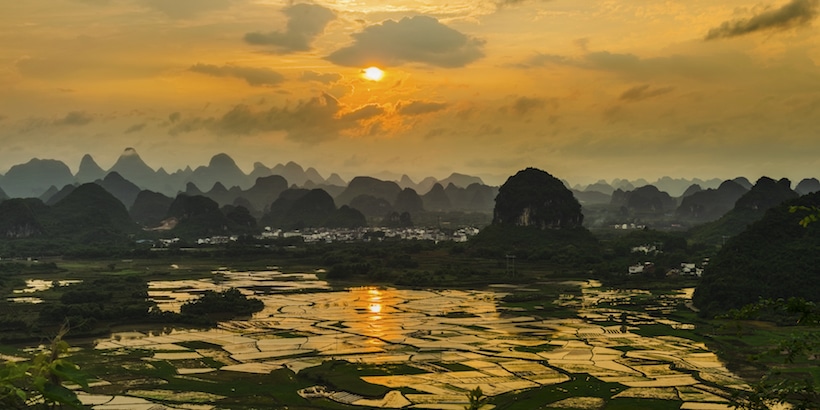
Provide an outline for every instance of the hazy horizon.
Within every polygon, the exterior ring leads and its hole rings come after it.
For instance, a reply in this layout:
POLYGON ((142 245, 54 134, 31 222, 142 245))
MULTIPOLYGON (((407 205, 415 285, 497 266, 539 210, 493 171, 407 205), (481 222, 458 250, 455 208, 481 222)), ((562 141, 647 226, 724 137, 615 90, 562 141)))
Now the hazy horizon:
POLYGON ((601 0, 585 3, 556 0, 455 0, 444 4, 416 1, 319 1, 304 3, 247 0, 31 0, 0 5, 0 164, 0 173, 33 157, 62 160, 75 172, 83 154, 90 153, 102 168, 108 169, 125 147, 134 147, 149 166, 170 171, 206 164, 215 153, 228 153, 247 174, 257 160, 269 167, 290 161, 316 169, 325 177, 335 172, 347 180, 358 175, 407 174, 416 182, 427 176, 443 178, 455 172, 478 176, 496 186, 521 169, 534 166, 575 184, 591 184, 601 179, 716 178, 788 178, 794 182, 816 176, 820 165, 820 34, 815 28, 820 9, 818 0, 635 1, 623 3, 601 0), (383 77, 365 68, 373 66, 383 69, 383 77))
MULTIPOLYGON (((422 174, 414 175, 408 173, 385 170, 369 174, 346 175, 333 170, 325 170, 309 164, 303 164, 293 161, 304 169, 313 168, 317 170, 322 177, 326 179, 335 173, 347 182, 351 179, 358 176, 368 176, 398 181, 404 175, 409 176, 414 183, 420 183, 424 178, 432 177, 440 181, 452 176, 452 172, 445 175, 422 174)), ((667 177, 675 179, 693 180, 698 179, 705 181, 715 179, 728 180, 740 177, 745 177, 753 184, 761 177, 765 176, 777 180, 784 177, 773 175, 761 175, 754 177, 739 175, 728 177, 713 176, 707 177, 693 177, 666 175, 650 178, 645 177, 627 178, 616 176, 595 179, 587 181, 578 181, 568 180, 559 175, 552 175, 558 178, 566 180, 572 186, 580 185, 584 187, 602 181, 610 184, 617 179, 628 180, 632 182, 643 179, 650 183, 657 182, 660 178, 667 177)), ((480 177, 485 184, 493 186, 501 186, 509 177, 528 166, 525 166, 509 175, 467 174, 467 175, 480 177)), ((67 165, 72 174, 77 175, 81 158, 74 162, 58 158, 37 158, 43 160, 47 159, 61 161, 67 165)), ((161 165, 153 164, 138 152, 142 160, 150 167, 156 171, 162 168, 170 174, 184 169, 186 167, 170 169, 161 165)), ((92 155, 93 160, 104 170, 108 171, 116 162, 119 156, 114 157, 111 161, 107 162, 100 161, 92 155)), ((246 166, 235 161, 242 172, 249 176, 253 170, 253 163, 246 166)), ((267 167, 272 168, 279 164, 284 165, 291 161, 286 160, 273 163, 262 163, 267 167)), ((808 175, 797 179, 790 179, 794 188, 803 178, 818 178, 812 175, 808 175)), ((198 164, 188 164, 192 170, 200 166, 207 166, 209 161, 198 164)), ((0 170, 0 175, 5 175, 9 169, 0 170)), ((230 154, 222 152, 211 155, 225 154, 235 160, 230 154)), ((456 170, 456 173, 465 174, 456 170)), ((542 170, 550 172, 547 168, 542 170)), ((29 162, 30 159, 21 163, 29 162)))

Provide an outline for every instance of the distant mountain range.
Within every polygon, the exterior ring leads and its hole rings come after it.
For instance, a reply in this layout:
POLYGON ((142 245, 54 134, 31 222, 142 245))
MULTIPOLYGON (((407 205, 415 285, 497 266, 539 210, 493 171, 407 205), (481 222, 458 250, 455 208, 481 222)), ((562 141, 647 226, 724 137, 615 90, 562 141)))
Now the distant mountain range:
MULTIPOLYGON (((82 157, 77 173, 73 175, 65 163, 58 160, 35 158, 26 163, 12 166, 5 175, 0 175, 0 197, 19 198, 48 196, 68 185, 74 185, 103 180, 111 173, 115 173, 140 188, 173 196, 180 192, 187 192, 192 184, 199 190, 206 192, 214 189, 217 184, 229 190, 236 187, 244 191, 254 186, 258 178, 276 175, 283 177, 289 187, 322 188, 332 194, 339 194, 348 184, 339 175, 334 173, 325 178, 313 167, 305 169, 294 161, 269 167, 257 161, 249 174, 245 174, 231 157, 223 153, 213 156, 208 164, 193 169, 189 166, 171 173, 162 168, 154 169, 147 165, 134 148, 126 148, 111 168, 106 170, 99 166, 90 154, 82 157)), ((394 182, 400 189, 411 188, 421 195, 430 191, 437 182, 446 188, 450 183, 459 188, 466 188, 473 184, 485 185, 479 177, 455 173, 441 180, 429 176, 416 184, 406 174, 394 182)))
MULTIPOLYGON (((325 178, 314 168, 305 168, 293 162, 269 167, 257 161, 249 174, 245 174, 231 157, 223 153, 213 156, 208 164, 194 168, 188 167, 169 173, 163 167, 155 170, 144 162, 135 149, 127 147, 110 169, 104 171, 89 154, 83 157, 75 175, 61 160, 35 159, 13 166, 0 179, 0 201, 10 198, 37 198, 46 206, 55 206, 83 184, 95 183, 122 203, 139 225, 150 228, 168 218, 167 209, 179 195, 209 198, 218 208, 244 209, 235 217, 244 219, 243 212, 259 221, 276 209, 297 212, 304 201, 332 199, 334 206, 347 206, 373 221, 394 214, 407 213, 415 217, 422 213, 459 211, 492 214, 499 188, 485 185, 479 177, 456 173, 440 180, 428 176, 417 183, 405 174, 392 181, 359 175, 346 183, 337 173, 325 178), (327 196, 317 193, 306 195, 313 190, 322 190, 327 196), (284 192, 291 196, 282 198, 284 192)), ((582 206, 589 227, 628 223, 673 226, 691 226, 716 221, 731 212, 747 194, 760 191, 757 185, 774 185, 774 180, 764 177, 754 185, 743 177, 727 180, 678 179, 663 177, 652 183, 642 179, 634 180, 615 179, 610 182, 603 180, 587 186, 575 186, 570 190, 582 206)), ((776 187, 790 196, 820 191, 820 181, 814 178, 800 180, 792 190, 790 181, 784 179, 776 182, 776 187)), ((773 189, 765 189, 764 197, 771 196, 779 202, 787 197, 773 189)), ((305 221, 329 220, 329 204, 321 203, 326 215, 305 221)), ((709 236, 726 234, 722 229, 714 229, 709 236)), ((279 217, 266 217, 266 221, 281 221, 279 217)), ((356 220, 357 214, 348 214, 350 220, 356 220)), ((751 208, 763 206, 753 201, 751 208)))

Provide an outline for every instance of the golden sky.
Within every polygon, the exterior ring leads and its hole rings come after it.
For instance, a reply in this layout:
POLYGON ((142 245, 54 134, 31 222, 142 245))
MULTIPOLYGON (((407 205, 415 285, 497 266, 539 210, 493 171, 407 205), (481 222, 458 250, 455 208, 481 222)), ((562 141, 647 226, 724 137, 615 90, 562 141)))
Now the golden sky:
POLYGON ((444 177, 455 171, 481 176, 495 184, 524 167, 535 166, 577 184, 616 178, 713 177, 817 177, 820 163, 820 0, 587 0, 466 0, 434 1, 331 0, 308 3, 262 0, 29 0, 0 2, 0 172, 33 157, 64 160, 74 171, 84 153, 90 153, 104 169, 110 167, 125 147, 134 147, 149 165, 169 170, 205 164, 215 153, 226 152, 248 173, 256 160, 268 166, 290 161, 347 177, 389 171, 419 179, 426 176, 444 177), (378 82, 362 75, 372 65, 385 71, 378 82))

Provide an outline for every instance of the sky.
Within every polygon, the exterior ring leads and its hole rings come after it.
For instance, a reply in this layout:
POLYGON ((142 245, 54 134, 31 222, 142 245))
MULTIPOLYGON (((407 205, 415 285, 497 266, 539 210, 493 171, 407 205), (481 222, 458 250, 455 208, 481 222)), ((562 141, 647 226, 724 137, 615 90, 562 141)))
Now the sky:
POLYGON ((270 167, 291 161, 316 169, 326 177, 334 171, 345 177, 390 173, 444 178, 454 171, 478 176, 495 185, 522 168, 534 166, 573 183, 669 176, 679 178, 788 177, 795 182, 820 173, 820 0, 458 0, 440 1, 332 0, 311 2, 260 0, 28 0, 0 2, 0 172, 34 157, 62 160, 75 172, 82 156, 90 153, 103 168, 109 168, 126 147, 134 147, 149 166, 170 170, 206 164, 216 153, 227 153, 248 173, 256 161, 270 167), (379 81, 364 76, 366 67, 384 70, 379 81))

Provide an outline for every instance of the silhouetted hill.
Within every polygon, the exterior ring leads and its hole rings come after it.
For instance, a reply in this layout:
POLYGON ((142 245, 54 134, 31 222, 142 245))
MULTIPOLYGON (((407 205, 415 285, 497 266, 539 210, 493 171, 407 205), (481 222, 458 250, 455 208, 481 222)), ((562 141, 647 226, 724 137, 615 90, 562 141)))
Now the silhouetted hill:
POLYGON ((95 181, 104 178, 105 172, 95 161, 90 154, 85 154, 80 161, 78 172, 75 174, 75 178, 78 183, 86 183, 95 181))
POLYGON ((427 193, 422 196, 423 207, 429 211, 435 211, 440 212, 452 210, 452 205, 442 185, 436 182, 427 193))
POLYGON ((323 227, 334 214, 336 209, 333 199, 324 191, 320 189, 309 190, 303 189, 287 189, 279 197, 270 207, 271 211, 262 218, 262 224, 273 228, 294 229, 309 227, 323 227))
POLYGON ((243 189, 247 189, 252 185, 253 180, 243 173, 232 158, 226 154, 221 153, 212 157, 208 165, 197 167, 188 178, 188 181, 195 183, 198 187, 213 187, 217 182, 226 187, 238 186, 243 189))
POLYGON ((248 209, 242 206, 229 205, 225 205, 221 210, 228 220, 230 224, 230 232, 235 233, 252 234, 256 232, 257 222, 248 209))
POLYGON ((692 184, 686 189, 680 197, 682 201, 682 199, 690 196, 698 192, 704 191, 703 190, 703 188, 698 184, 692 184))
POLYGON ((215 182, 210 190, 203 195, 217 202, 221 207, 227 205, 232 204, 237 197, 241 195, 241 190, 237 187, 232 188, 233 191, 229 190, 220 182, 215 182))
POLYGON ((360 195, 354 198, 350 203, 350 207, 359 211, 368 218, 381 218, 393 212, 393 207, 386 199, 373 196, 364 194, 366 195, 360 195))
POLYGON ((311 181, 316 184, 324 184, 325 180, 314 167, 310 167, 305 170, 305 174, 306 182, 311 181))
POLYGON ((76 189, 77 185, 70 184, 66 185, 56 193, 54 195, 50 196, 48 200, 44 201, 45 205, 52 206, 63 199, 76 189))
POLYGON ((560 266, 586 269, 591 264, 599 262, 600 249, 597 239, 582 225, 584 217, 580 204, 563 182, 544 171, 533 168, 527 168, 510 177, 499 189, 496 197, 492 223, 469 241, 469 250, 471 254, 482 257, 504 258, 512 255, 517 258, 542 261, 560 266))
POLYGON ((346 205, 342 205, 325 223, 325 226, 329 228, 355 228, 367 226, 366 218, 361 212, 346 205))
POLYGON ((175 219, 176 223, 172 231, 177 235, 184 238, 199 238, 226 234, 228 229, 229 221, 221 211, 218 204, 211 199, 204 196, 198 195, 191 196, 184 194, 180 194, 173 201, 169 207, 167 217, 175 219))
MULTIPOLYGON (((421 195, 428 193, 438 181, 432 177, 426 177, 416 185, 416 191, 421 195)), ((447 186, 444 184, 439 184, 443 187, 447 186)))
POLYGON ((820 191, 820 181, 815 178, 807 178, 800 181, 797 185, 795 190, 799 195, 803 195, 820 191))
MULTIPOLYGON (((283 177, 292 185, 301 186, 309 179, 301 166, 291 161, 284 165, 278 164, 271 169, 271 175, 279 175, 283 177)), ((313 181, 318 183, 324 181, 313 181)))
POLYGON ((130 147, 125 149, 113 166, 108 172, 116 172, 124 178, 142 188, 152 188, 158 185, 156 172, 143 161, 135 149, 130 147))
POLYGON ((39 199, 31 198, 23 199, 19 198, 9 199, 0 202, 0 235, 5 239, 19 239, 37 237, 43 235, 44 231, 40 223, 40 217, 49 211, 48 207, 42 203, 39 199))
POLYGON ((510 225, 528 227, 535 227, 541 229, 560 229, 581 227, 583 220, 583 216, 580 205, 570 190, 566 188, 562 182, 546 172, 533 168, 528 168, 511 177, 500 187, 493 213, 493 225, 510 225))
POLYGON ((662 215, 668 212, 674 211, 677 206, 676 201, 666 192, 661 191, 656 187, 652 185, 645 185, 630 191, 625 192, 619 189, 613 192, 612 198, 610 204, 616 207, 620 207, 630 214, 649 215, 662 215))
POLYGON ((26 197, 37 198, 45 192, 52 186, 63 186, 74 182, 74 178, 69 169, 63 162, 56 160, 34 158, 26 163, 12 166, 9 170, 0 180, 0 186, 9 197, 14 198, 22 198, 26 197))
POLYGON ((760 298, 780 298, 799 297, 816 302, 820 302, 820 250, 820 224, 814 223, 804 228, 798 223, 805 214, 800 212, 792 213, 789 206, 820 206, 820 193, 813 193, 786 202, 768 210, 761 219, 753 223, 745 230, 729 240, 712 260, 706 269, 693 297, 693 302, 707 315, 712 315, 755 302, 760 298))
POLYGON ((588 192, 592 191, 602 193, 608 195, 606 196, 611 196, 615 189, 605 181, 602 180, 597 182, 586 187, 583 191, 588 192))
POLYGON ((611 196, 601 192, 588 190, 586 191, 571 190, 574 196, 582 205, 603 204, 609 204, 611 201, 611 196))
MULTIPOLYGON (((59 192, 58 188, 52 185, 43 194, 38 197, 43 203, 47 203, 51 198, 59 192)), ((5 198, 0 197, 0 201, 1 200, 5 198)))
POLYGON ((746 189, 750 191, 753 186, 753 184, 745 177, 737 177, 732 180, 737 183, 746 189))
POLYGON ((46 218, 42 219, 42 224, 48 235, 52 237, 57 236, 72 238, 84 244, 107 243, 125 240, 126 235, 135 231, 136 227, 123 203, 99 185, 92 183, 87 183, 79 186, 52 207, 46 218))
POLYGON ((397 196, 393 205, 393 210, 400 213, 407 212, 411 214, 416 214, 424 211, 422 198, 411 188, 404 188, 397 196))
POLYGON ((347 184, 338 174, 334 173, 330 175, 325 182, 328 185, 332 185, 336 186, 345 187, 347 184))
POLYGON ((288 188, 288 184, 284 177, 277 175, 269 175, 269 176, 257 178, 253 186, 241 194, 242 197, 248 200, 255 210, 262 214, 269 211, 270 204, 274 202, 279 196, 284 191, 288 188))
POLYGON ((623 191, 630 191, 635 189, 635 185, 629 181, 625 179, 621 179, 615 178, 611 184, 611 186, 615 189, 620 189, 623 191))
POLYGON ((415 190, 417 188, 417 184, 414 182, 412 180, 408 175, 404 174, 403 174, 401 178, 397 183, 402 189, 410 188, 415 190))
POLYGON ((749 191, 737 183, 731 180, 726 180, 716 189, 708 189, 704 191, 696 192, 688 196, 684 197, 676 212, 678 217, 691 222, 702 223, 717 220, 732 209, 739 198, 749 191))
POLYGON ((2 201, 9 198, 7 194, 1 189, 0 190, 0 201, 2 201))
POLYGON ((349 205, 354 198, 361 195, 370 195, 378 198, 382 198, 391 203, 402 189, 395 182, 389 181, 383 181, 375 178, 363 176, 359 176, 350 181, 345 190, 336 198, 336 202, 342 205, 349 205))
POLYGON ((311 181, 307 181, 303 186, 304 188, 309 189, 321 189, 328 193, 332 197, 338 197, 346 188, 342 186, 323 184, 316 184, 311 181))
POLYGON ((690 185, 695 184, 703 186, 708 186, 708 183, 704 183, 700 179, 691 180, 680 178, 677 179, 666 176, 664 176, 651 184, 659 190, 667 193, 673 197, 680 197, 690 185))
POLYGON ((718 220, 694 227, 690 231, 690 237, 693 242, 711 245, 721 245, 727 238, 737 235, 763 216, 766 210, 787 200, 797 197, 796 193, 790 189, 790 181, 786 179, 776 181, 767 177, 761 177, 753 187, 736 201, 735 206, 718 220))
POLYGON ((451 183, 456 186, 462 188, 466 188, 472 184, 476 184, 484 185, 483 181, 478 177, 456 173, 453 173, 448 177, 439 181, 438 181, 441 185, 445 187, 451 183))
POLYGON ((129 213, 133 221, 141 226, 150 228, 158 226, 168 215, 170 207, 174 199, 153 191, 145 190, 139 193, 129 211, 129 213))
POLYGON ((132 183, 124 178, 116 172, 112 172, 107 174, 104 179, 95 181, 95 183, 101 186, 124 204, 126 208, 130 208, 133 204, 137 196, 141 190, 138 186, 132 183))

